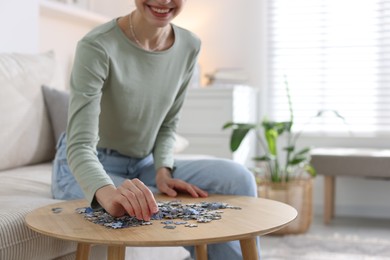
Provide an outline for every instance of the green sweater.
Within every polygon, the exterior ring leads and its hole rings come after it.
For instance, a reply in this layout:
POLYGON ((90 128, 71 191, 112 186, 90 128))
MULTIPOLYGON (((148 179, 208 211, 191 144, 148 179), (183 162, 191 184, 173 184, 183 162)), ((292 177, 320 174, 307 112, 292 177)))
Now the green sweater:
POLYGON ((113 183, 103 168, 97 157, 96 147, 109 148, 129 157, 142 158, 153 153, 156 169, 163 167, 173 168, 173 148, 175 140, 175 132, 180 110, 184 100, 187 87, 192 75, 200 49, 200 41, 195 35, 188 31, 172 24, 175 36, 175 42, 168 50, 157 52, 149 52, 142 49, 128 39, 119 27, 115 19, 96 28, 89 33, 78 43, 71 78, 71 90, 67 134, 67 157, 70 168, 84 192, 87 199, 91 202, 97 189, 113 183))

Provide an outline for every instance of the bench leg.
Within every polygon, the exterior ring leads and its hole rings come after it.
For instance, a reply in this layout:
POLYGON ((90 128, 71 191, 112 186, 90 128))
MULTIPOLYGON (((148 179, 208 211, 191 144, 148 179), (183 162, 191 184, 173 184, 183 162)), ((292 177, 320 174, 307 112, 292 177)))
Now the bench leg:
POLYGON ((86 243, 78 243, 77 248, 76 256, 76 260, 88 260, 89 258, 90 249, 91 245, 86 243))
POLYGON ((195 252, 196 260, 207 260, 208 256, 207 255, 207 244, 203 244, 201 245, 196 245, 195 248, 195 252))
POLYGON ((324 218, 323 220, 325 224, 329 224, 331 220, 334 216, 335 200, 335 176, 324 176, 324 218))
POLYGON ((112 245, 108 246, 107 259, 110 260, 124 260, 125 258, 125 251, 126 247, 125 246, 121 246, 112 245))
POLYGON ((240 240, 241 249, 243 257, 243 260, 254 260, 258 259, 258 255, 256 243, 256 239, 255 237, 253 238, 240 240))

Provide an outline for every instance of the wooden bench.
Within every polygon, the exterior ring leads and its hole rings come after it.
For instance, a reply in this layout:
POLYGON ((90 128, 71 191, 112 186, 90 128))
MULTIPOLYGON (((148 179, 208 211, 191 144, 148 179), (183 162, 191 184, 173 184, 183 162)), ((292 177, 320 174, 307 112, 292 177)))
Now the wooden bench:
POLYGON ((311 162, 319 175, 324 175, 324 223, 328 224, 334 216, 335 210, 335 176, 341 176, 383 178, 390 178, 390 150, 378 149, 356 148, 317 148, 312 150, 311 155, 311 162))

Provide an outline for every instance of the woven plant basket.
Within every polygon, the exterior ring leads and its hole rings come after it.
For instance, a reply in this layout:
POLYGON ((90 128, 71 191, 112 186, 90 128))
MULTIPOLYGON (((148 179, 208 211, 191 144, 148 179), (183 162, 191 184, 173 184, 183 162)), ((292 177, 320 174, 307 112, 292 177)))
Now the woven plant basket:
POLYGON ((258 193, 259 197, 279 201, 285 203, 292 206, 298 211, 298 215, 296 219, 287 226, 275 232, 271 233, 273 235, 277 235, 296 234, 305 233, 309 228, 311 224, 312 220, 312 189, 313 183, 311 178, 306 178, 308 179, 296 180, 283 183, 261 182, 258 185, 258 193))

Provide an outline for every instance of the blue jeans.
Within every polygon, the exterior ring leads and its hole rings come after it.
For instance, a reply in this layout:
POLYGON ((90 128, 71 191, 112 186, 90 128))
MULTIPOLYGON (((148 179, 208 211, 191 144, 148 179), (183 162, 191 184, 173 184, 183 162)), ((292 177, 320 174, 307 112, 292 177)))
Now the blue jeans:
MULTIPOLYGON (((255 180, 253 174, 241 165, 230 160, 214 159, 182 160, 175 160, 175 170, 173 174, 174 178, 180 179, 197 186, 211 194, 225 194, 257 197, 257 190, 255 180)), ((115 151, 102 148, 97 148, 99 160, 102 164, 107 173, 111 178, 117 187, 126 179, 138 178, 153 192, 158 192, 155 181, 155 172, 153 159, 152 155, 142 158, 133 158, 122 155, 115 151)), ((70 170, 67 163, 66 152, 66 135, 62 134, 57 145, 57 150, 53 165, 52 186, 52 193, 54 198, 65 200, 83 198, 84 194, 70 170)), ((208 255, 210 260, 229 260, 242 259, 240 245, 238 241, 233 241, 228 243, 208 245, 208 255)), ((191 254, 194 258, 194 247, 185 247, 191 254)))

